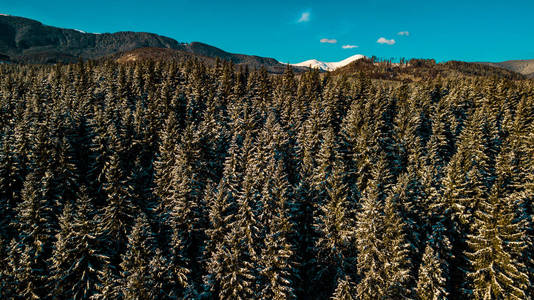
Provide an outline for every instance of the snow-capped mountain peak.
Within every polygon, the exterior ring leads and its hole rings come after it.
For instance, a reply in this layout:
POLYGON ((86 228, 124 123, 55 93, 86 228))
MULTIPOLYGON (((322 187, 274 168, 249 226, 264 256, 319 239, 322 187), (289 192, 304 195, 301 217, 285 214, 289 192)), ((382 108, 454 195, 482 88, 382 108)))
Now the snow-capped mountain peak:
POLYGON ((332 71, 339 68, 347 65, 354 61, 364 58, 366 58, 365 56, 360 54, 356 54, 338 62, 325 62, 319 61, 315 59, 308 60, 300 63, 294 64, 290 64, 294 66, 306 67, 317 68, 321 70, 328 71, 332 71))

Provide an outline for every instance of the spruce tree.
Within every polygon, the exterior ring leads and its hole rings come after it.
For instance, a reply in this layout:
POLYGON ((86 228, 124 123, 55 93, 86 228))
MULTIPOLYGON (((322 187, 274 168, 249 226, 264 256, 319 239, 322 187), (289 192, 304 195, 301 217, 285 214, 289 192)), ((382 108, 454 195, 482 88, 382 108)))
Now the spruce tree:
POLYGON ((443 190, 438 206, 445 218, 440 222, 449 229, 452 246, 453 259, 450 265, 452 283, 451 297, 465 297, 470 293, 467 283, 466 271, 470 263, 469 258, 464 255, 467 249, 467 236, 476 232, 475 218, 484 204, 484 199, 488 198, 489 191, 495 179, 494 164, 492 164, 492 157, 496 149, 492 141, 495 137, 485 130, 493 126, 486 119, 488 113, 486 109, 476 111, 470 116, 458 142, 457 151, 452 157, 447 167, 446 174, 442 180, 443 190))
POLYGON ((218 262, 211 267, 214 274, 214 279, 218 288, 218 298, 247 299, 254 296, 254 281, 255 277, 253 273, 254 267, 249 255, 248 250, 244 244, 241 231, 237 226, 233 226, 226 239, 225 244, 219 245, 212 256, 212 259, 218 262))
POLYGON ((17 295, 17 291, 16 286, 15 277, 11 268, 14 266, 9 262, 14 262, 9 259, 16 254, 12 251, 15 249, 15 246, 10 247, 10 245, 6 243, 6 241, 3 237, 0 241, 0 256, 1 254, 0 263, 0 296, 4 298, 13 298, 17 295))
POLYGON ((217 294, 220 287, 216 275, 223 262, 220 250, 221 247, 225 247, 226 237, 230 232, 236 217, 237 203, 237 198, 241 189, 240 183, 244 172, 242 164, 240 160, 241 151, 240 147, 242 142, 241 137, 234 135, 231 142, 225 162, 224 171, 223 176, 215 189, 208 188, 206 194, 206 201, 209 211, 209 226, 206 231, 207 239, 205 254, 208 259, 206 266, 207 273, 204 279, 206 293, 217 294))
POLYGON ((419 299, 426 300, 430 300, 447 299, 448 295, 447 288, 446 269, 445 271, 442 260, 435 251, 429 242, 426 247, 418 273, 417 290, 417 295, 419 299))
POLYGON ((210 210, 211 229, 207 233, 212 238, 217 237, 218 241, 208 244, 210 253, 209 274, 206 279, 210 291, 222 298, 237 298, 242 299, 254 296, 257 291, 255 281, 257 269, 254 262, 259 260, 257 257, 259 225, 256 220, 255 210, 256 198, 253 182, 254 163, 246 171, 244 163, 253 157, 253 143, 251 137, 248 133, 244 140, 241 152, 238 147, 238 137, 234 135, 230 155, 226 158, 224 175, 218 187, 218 191, 210 210), (242 158, 237 157, 241 153, 242 158))
POLYGON ((282 168, 282 162, 271 159, 268 167, 267 178, 272 179, 265 182, 262 192, 262 201, 264 204, 264 211, 267 215, 265 227, 267 227, 263 243, 264 245, 259 256, 259 266, 260 286, 259 297, 273 299, 295 299, 295 281, 296 277, 294 265, 294 247, 291 243, 292 226, 289 220, 288 191, 289 184, 282 168))
POLYGON ((168 197, 171 181, 171 171, 175 162, 175 156, 173 155, 176 145, 179 141, 179 130, 178 121, 174 113, 170 113, 170 114, 165 121, 164 126, 159 134, 160 142, 158 143, 159 147, 155 163, 155 180, 154 178, 155 187, 153 192, 160 202, 168 197))
POLYGON ((357 225, 355 233, 357 253, 357 266, 358 274, 360 279, 356 287, 356 291, 358 299, 378 299, 386 295, 384 288, 386 284, 382 268, 385 254, 382 250, 383 244, 381 238, 383 231, 383 204, 373 189, 364 191, 362 196, 361 207, 357 216, 357 225))
POLYGON ((113 152, 105 166, 105 177, 104 190, 106 193, 106 203, 98 217, 99 228, 98 231, 101 239, 109 244, 109 254, 113 262, 115 262, 126 246, 128 233, 133 223, 135 208, 132 197, 132 189, 122 168, 118 152, 113 152))
POLYGON ((355 238, 357 253, 357 268, 360 280, 356 288, 358 298, 365 299, 408 297, 412 292, 409 284, 411 280, 408 256, 408 246, 404 230, 404 224, 397 214, 397 209, 392 192, 391 186, 388 182, 388 172, 384 155, 380 162, 373 170, 373 178, 362 196, 361 206, 357 215, 355 238))
POLYGON ((52 245, 54 238, 54 223, 55 225, 54 207, 46 193, 48 190, 47 186, 51 179, 49 175, 42 178, 36 178, 33 172, 27 178, 22 193, 22 201, 17 208, 17 225, 19 233, 18 243, 14 244, 11 250, 13 254, 11 264, 14 269, 14 274, 17 287, 17 294, 27 298, 40 298, 45 297, 48 293, 47 285, 50 265, 48 259, 51 253, 52 245))
POLYGON ((97 290, 93 298, 96 299, 120 299, 124 296, 121 293, 121 286, 122 284, 120 276, 116 274, 115 265, 105 265, 99 272, 98 278, 100 282, 97 288, 97 290))
POLYGON ((353 283, 348 275, 347 274, 344 278, 340 277, 338 279, 337 285, 335 290, 331 298, 331 299, 336 300, 353 300, 357 299, 355 295, 354 288, 354 283, 353 283))
POLYGON ((97 230, 97 225, 94 219, 95 211, 85 189, 82 188, 80 194, 74 206, 67 203, 59 220, 60 226, 60 231, 57 235, 51 259, 51 277, 52 297, 66 297, 76 299, 88 299, 93 296, 100 284, 98 274, 105 264, 109 264, 109 259, 103 252, 102 245, 95 234, 97 230))
POLYGON ((354 270, 354 248, 352 247, 354 231, 354 225, 349 216, 349 211, 356 206, 347 198, 347 188, 343 181, 343 177, 342 170, 338 162, 334 162, 332 174, 328 175, 326 188, 328 196, 325 203, 319 206, 320 213, 316 218, 316 226, 318 234, 318 238, 315 246, 318 250, 318 264, 322 266, 321 273, 325 273, 322 280, 324 287, 322 288, 327 288, 326 278, 331 278, 330 286, 334 289, 335 283, 335 278, 347 274, 351 274, 354 270))
POLYGON ((476 233, 469 235, 468 243, 469 247, 467 254, 471 264, 471 271, 467 274, 472 282, 472 293, 476 299, 495 299, 507 297, 514 299, 525 299, 527 295, 529 280, 525 265, 522 261, 523 257, 523 252, 526 248, 524 234, 521 225, 517 223, 514 209, 514 203, 517 199, 515 194, 501 199, 499 188, 495 186, 488 199, 482 199, 481 208, 476 215, 476 233))
POLYGON ((393 195, 390 194, 385 200, 384 213, 384 230, 382 239, 384 256, 385 259, 383 268, 386 281, 387 298, 405 298, 410 297, 413 291, 413 279, 411 273, 410 266, 409 251, 410 245, 406 237, 405 229, 405 225, 398 213, 399 209, 393 195))
POLYGON ((156 242, 149 223, 145 215, 141 214, 136 219, 135 224, 128 238, 128 246, 126 252, 122 257, 122 261, 120 264, 122 281, 121 279, 120 294, 125 299, 152 299, 160 296, 159 285, 154 275, 158 272, 152 269, 158 265, 152 265, 152 261, 155 257, 157 253, 156 242))

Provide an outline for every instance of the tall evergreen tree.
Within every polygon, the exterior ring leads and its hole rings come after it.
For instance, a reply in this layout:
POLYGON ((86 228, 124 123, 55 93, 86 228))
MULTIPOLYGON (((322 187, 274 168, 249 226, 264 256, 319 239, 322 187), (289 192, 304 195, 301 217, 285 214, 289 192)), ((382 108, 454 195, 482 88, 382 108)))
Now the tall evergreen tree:
POLYGON ((383 204, 381 198, 374 189, 369 189, 364 191, 362 196, 361 207, 357 217, 357 225, 355 233, 357 253, 357 266, 358 274, 360 279, 356 287, 357 298, 362 299, 379 299, 388 293, 384 290, 386 284, 382 268, 385 254, 382 250, 383 244, 381 238, 383 231, 383 204))
POLYGON ((85 189, 82 189, 78 198, 74 205, 67 203, 59 220, 60 224, 60 231, 57 235, 51 259, 51 277, 52 297, 64 297, 76 299, 88 299, 93 296, 100 284, 98 277, 99 270, 105 265, 109 263, 109 258, 103 252, 102 245, 95 234, 97 230, 97 225, 94 219, 95 211, 85 189))
POLYGON ((356 288, 358 298, 366 299, 407 297, 412 293, 409 284, 411 280, 408 257, 408 246, 404 231, 404 224, 397 214, 397 208, 392 195, 391 184, 386 183, 389 178, 384 155, 381 163, 374 168, 373 177, 368 188, 364 191, 360 209, 358 213, 355 234, 356 248, 358 252, 357 263, 358 273, 361 279, 356 288))
POLYGON ((159 284, 156 280, 155 274, 159 271, 152 269, 158 266, 151 263, 158 252, 156 249, 156 242, 146 216, 142 214, 136 218, 135 224, 128 238, 128 247, 125 254, 122 257, 122 262, 120 263, 122 279, 120 289, 120 295, 125 299, 152 299, 161 296, 159 288, 159 284))
POLYGON ((11 265, 17 286, 17 294, 30 299, 45 297, 48 293, 47 285, 50 265, 48 260, 54 239, 54 227, 55 221, 54 208, 46 193, 48 191, 47 186, 51 179, 49 175, 42 178, 36 178, 33 172, 27 178, 22 193, 22 201, 17 209, 19 240, 11 250, 13 254, 11 257, 11 265))
POLYGON ((524 236, 521 226, 516 220, 514 205, 516 198, 514 196, 503 198, 499 195, 499 188, 495 187, 487 200, 482 200, 481 208, 476 215, 477 230, 475 234, 470 235, 468 240, 469 250, 467 254, 473 269, 467 274, 472 281, 472 289, 474 297, 478 299, 495 299, 507 297, 514 299, 526 299, 529 280, 525 265, 522 261, 523 257, 523 252, 526 248, 524 236))
POLYGON ((338 279, 337 285, 333 295, 332 295, 331 299, 338 300, 353 300, 358 299, 355 297, 354 286, 354 285, 350 279, 350 278, 347 274, 344 278, 340 277, 338 279))
POLYGON ((210 237, 220 239, 209 244, 210 257, 209 270, 210 274, 207 279, 209 289, 221 298, 242 298, 253 297, 257 288, 254 281, 256 269, 253 258, 256 254, 256 248, 259 241, 257 236, 259 228, 256 221, 254 205, 256 200, 253 191, 253 184, 252 169, 246 170, 244 163, 253 157, 251 136, 246 134, 241 151, 238 147, 238 137, 234 136, 230 150, 230 155, 226 158, 224 175, 219 185, 215 200, 211 206, 210 217, 212 229, 208 233, 210 237), (241 152, 242 160, 238 156, 241 152))
POLYGON ((114 262, 118 259, 118 255, 123 252, 127 243, 127 238, 129 230, 133 224, 135 208, 131 193, 132 189, 121 165, 119 153, 114 151, 105 165, 105 183, 103 188, 107 195, 106 199, 106 203, 98 217, 99 228, 98 231, 101 236, 100 238, 109 243, 109 254, 114 262))
POLYGON ((398 213, 399 209, 391 193, 386 199, 384 210, 384 233, 382 239, 384 245, 382 249, 386 258, 383 266, 385 275, 387 292, 387 297, 392 298, 406 298, 410 297, 413 291, 413 279, 410 270, 409 250, 410 246, 406 237, 405 230, 405 225, 398 213))
POLYGON ((268 167, 267 178, 271 178, 265 182, 262 192, 262 200, 265 212, 268 215, 266 219, 266 235, 263 242, 264 246, 259 255, 259 274, 260 278, 259 297, 273 299, 295 299, 295 281, 296 277, 294 265, 294 247, 291 243, 292 226, 289 219, 288 198, 289 195, 287 177, 284 173, 281 162, 271 159, 268 167))
POLYGON ((417 297, 423 300, 430 300, 447 299, 448 295, 447 288, 447 279, 442 260, 435 251, 430 243, 426 247, 419 270, 419 277, 417 283, 417 297))
POLYGON ((316 224, 318 235, 316 246, 318 250, 318 264, 322 265, 320 272, 326 274, 320 275, 323 283, 323 289, 327 289, 328 283, 334 289, 336 277, 344 277, 344 274, 350 274, 354 272, 355 257, 353 255, 354 249, 351 245, 353 241, 354 226, 348 212, 356 207, 347 197, 346 186, 343 181, 343 174, 338 162, 334 162, 332 173, 328 175, 326 188, 328 195, 325 203, 320 206, 320 213, 317 217, 316 224), (327 278, 331 278, 332 282, 326 282, 327 278))

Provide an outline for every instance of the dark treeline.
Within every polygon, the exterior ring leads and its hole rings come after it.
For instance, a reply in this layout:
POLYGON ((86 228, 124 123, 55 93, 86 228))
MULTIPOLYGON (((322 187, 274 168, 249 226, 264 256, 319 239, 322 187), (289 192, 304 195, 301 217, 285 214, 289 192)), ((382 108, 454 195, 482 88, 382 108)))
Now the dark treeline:
POLYGON ((314 71, 296 75, 289 68, 284 75, 272 76, 263 71, 236 70, 224 62, 211 67, 192 61, 180 63, 143 62, 124 64, 88 62, 64 66, 0 65, 0 298, 109 299, 165 299, 169 298, 236 299, 527 299, 532 292, 533 275, 532 202, 534 191, 534 82, 524 80, 511 81, 459 75, 407 84, 373 80, 363 75, 354 77, 332 76, 314 71))
POLYGON ((367 78, 386 80, 398 81, 406 83, 423 80, 427 81, 432 78, 446 78, 462 76, 471 76, 494 77, 511 80, 516 80, 527 79, 522 74, 501 68, 477 63, 471 63, 459 61, 452 61, 436 63, 434 59, 414 59, 408 60, 401 58, 399 63, 395 63, 390 60, 381 60, 375 57, 360 59, 334 71, 332 73, 336 75, 345 75, 349 76, 363 72, 367 78))

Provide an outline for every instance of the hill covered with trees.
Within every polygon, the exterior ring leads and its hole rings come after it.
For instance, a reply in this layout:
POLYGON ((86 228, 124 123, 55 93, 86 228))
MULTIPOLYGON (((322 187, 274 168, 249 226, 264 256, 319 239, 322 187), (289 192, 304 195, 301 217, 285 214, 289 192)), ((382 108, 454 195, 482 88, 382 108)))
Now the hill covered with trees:
POLYGON ((0 65, 0 297, 4 299, 183 299, 525 299, 532 294, 533 273, 534 121, 534 82, 520 78, 453 72, 436 76, 420 76, 418 80, 390 81, 361 72, 322 74, 315 70, 296 75, 289 67, 283 75, 269 75, 266 70, 238 70, 229 62, 207 66, 197 60, 159 62, 142 60, 119 64, 111 60, 54 66, 0 65))
POLYGON ((438 63, 433 59, 401 59, 399 63, 394 63, 389 60, 382 60, 372 57, 358 60, 333 72, 335 74, 343 74, 347 76, 353 76, 361 73, 368 77, 376 79, 405 82, 409 82, 433 79, 440 77, 444 78, 462 76, 476 76, 494 78, 501 78, 514 80, 525 79, 525 76, 512 70, 507 70, 495 65, 488 65, 480 63, 472 63, 460 61, 450 61, 438 63))

